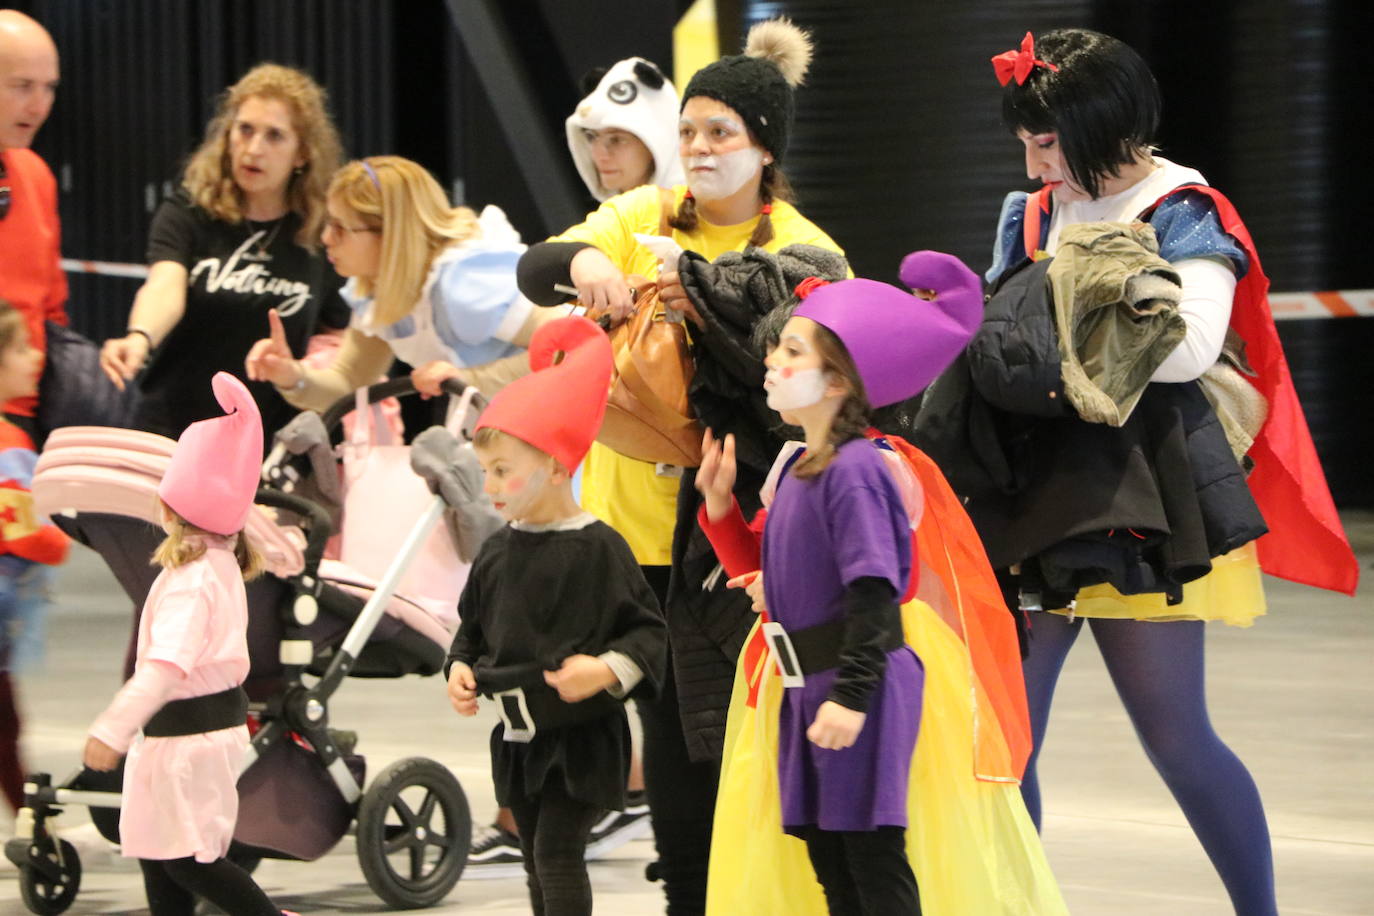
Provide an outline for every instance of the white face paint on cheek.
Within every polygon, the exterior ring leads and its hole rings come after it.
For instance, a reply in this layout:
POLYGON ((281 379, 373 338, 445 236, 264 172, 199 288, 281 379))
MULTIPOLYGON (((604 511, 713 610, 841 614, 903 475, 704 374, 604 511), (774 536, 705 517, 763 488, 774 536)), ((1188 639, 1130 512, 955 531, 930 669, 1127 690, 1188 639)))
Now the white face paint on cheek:
POLYGON ((700 200, 719 200, 734 194, 759 172, 762 166, 762 152, 756 147, 751 146, 714 156, 688 157, 684 163, 688 172, 688 185, 694 197, 700 200), (708 166, 706 170, 694 171, 699 166, 708 166))
POLYGON ((818 403, 824 398, 827 386, 824 370, 816 368, 768 370, 765 381, 767 388, 767 406, 775 411, 793 410, 808 407, 818 403))

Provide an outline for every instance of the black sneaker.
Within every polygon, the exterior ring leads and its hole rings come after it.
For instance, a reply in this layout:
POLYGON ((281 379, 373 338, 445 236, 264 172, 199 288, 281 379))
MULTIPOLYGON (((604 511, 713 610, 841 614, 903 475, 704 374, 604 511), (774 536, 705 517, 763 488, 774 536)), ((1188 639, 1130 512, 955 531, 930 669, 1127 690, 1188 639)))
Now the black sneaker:
POLYGON ((589 835, 586 856, 588 860, 599 858, 635 839, 650 835, 652 831, 649 809, 642 792, 631 793, 624 811, 609 811, 593 827, 589 835))
POLYGON ((516 877, 524 876, 523 856, 518 837, 495 823, 475 830, 463 877, 476 879, 516 877))

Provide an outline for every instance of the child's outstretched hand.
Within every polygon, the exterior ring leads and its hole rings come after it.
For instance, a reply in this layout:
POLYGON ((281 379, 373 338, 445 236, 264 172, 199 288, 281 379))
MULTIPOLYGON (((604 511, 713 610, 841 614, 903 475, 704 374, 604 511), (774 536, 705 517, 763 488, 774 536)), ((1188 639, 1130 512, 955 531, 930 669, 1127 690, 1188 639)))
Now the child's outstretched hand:
POLYGON ((736 479, 735 440, 732 434, 727 434, 722 442, 716 440, 709 428, 704 433, 702 449, 702 460, 695 477, 695 486, 702 494, 705 500, 708 518, 713 522, 718 522, 729 513, 733 499, 732 489, 736 479))
POLYGON ((728 580, 726 584, 727 588, 743 588, 751 600, 751 606, 754 613, 759 614, 767 611, 763 587, 763 575, 761 571, 754 571, 728 580))
POLYGON ((556 689, 563 702, 573 703, 588 699, 601 691, 618 683, 618 678, 605 662, 593 656, 582 654, 568 656, 557 671, 546 671, 543 676, 547 684, 556 689))
POLYGON ((83 762, 85 766, 93 770, 101 772, 111 771, 117 767, 120 759, 123 755, 99 739, 93 736, 88 736, 83 755, 83 762))
POLYGON ((475 677, 470 667, 460 662, 455 662, 450 669, 447 690, 451 704, 458 714, 464 716, 474 716, 478 710, 475 677))
POLYGON ((853 746, 865 722, 866 714, 853 710, 833 701, 826 701, 819 708, 815 719, 807 731, 807 738, 822 749, 840 750, 853 746))

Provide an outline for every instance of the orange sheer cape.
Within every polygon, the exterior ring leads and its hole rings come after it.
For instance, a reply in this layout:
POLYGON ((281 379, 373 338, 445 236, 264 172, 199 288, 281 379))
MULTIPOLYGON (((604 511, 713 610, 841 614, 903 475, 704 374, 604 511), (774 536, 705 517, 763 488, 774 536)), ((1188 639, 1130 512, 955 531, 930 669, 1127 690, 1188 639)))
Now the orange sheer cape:
MULTIPOLYGON (((909 592, 902 600, 917 598, 929 605, 966 647, 973 691, 975 777, 991 781, 1020 781, 1031 750, 1031 735, 1015 624, 969 517, 933 460, 901 438, 869 430, 869 437, 901 457, 921 487, 925 507, 913 536, 914 557, 919 565, 913 569, 914 594, 909 592)), ((758 630, 744 648, 743 671, 750 673, 749 706, 756 706, 767 645, 758 630)))

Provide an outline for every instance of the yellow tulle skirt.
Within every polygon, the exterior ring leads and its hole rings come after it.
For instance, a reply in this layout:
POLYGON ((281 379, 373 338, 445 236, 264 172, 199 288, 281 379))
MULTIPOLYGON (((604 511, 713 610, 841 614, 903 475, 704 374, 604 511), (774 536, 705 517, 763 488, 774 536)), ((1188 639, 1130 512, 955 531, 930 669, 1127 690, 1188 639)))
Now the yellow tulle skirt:
POLYGON ((1248 627, 1267 610, 1256 544, 1252 542, 1212 560, 1213 568, 1207 575, 1184 585, 1182 603, 1168 606, 1162 594, 1123 595, 1110 585, 1093 586, 1079 590, 1073 614, 1084 617, 1168 621, 1186 620, 1221 621, 1233 626, 1248 627))
MULTIPOLYGON (((1053 916, 1068 913, 1015 782, 982 782, 974 778, 972 694, 967 651, 953 631, 924 602, 912 601, 902 607, 907 638, 925 666, 924 708, 916 751, 912 760, 907 851, 919 884, 923 912, 929 916, 1053 916)), ((754 671, 745 671, 742 652, 729 715, 711 855, 707 911, 712 916, 825 916, 826 906, 802 841, 783 833, 777 777, 778 720, 783 688, 767 654, 758 662, 764 669, 756 708, 745 704, 754 671)))

